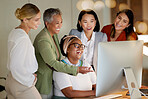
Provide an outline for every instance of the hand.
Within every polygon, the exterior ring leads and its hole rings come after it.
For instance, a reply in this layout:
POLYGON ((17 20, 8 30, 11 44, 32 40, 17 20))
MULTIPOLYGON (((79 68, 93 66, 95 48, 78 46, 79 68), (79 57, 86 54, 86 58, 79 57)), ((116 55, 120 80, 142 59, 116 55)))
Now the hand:
POLYGON ((34 83, 37 79, 37 74, 32 74, 35 76, 34 83))
POLYGON ((93 70, 91 70, 91 67, 87 67, 81 66, 79 67, 78 68, 78 72, 84 74, 88 73, 89 72, 93 72, 93 70))

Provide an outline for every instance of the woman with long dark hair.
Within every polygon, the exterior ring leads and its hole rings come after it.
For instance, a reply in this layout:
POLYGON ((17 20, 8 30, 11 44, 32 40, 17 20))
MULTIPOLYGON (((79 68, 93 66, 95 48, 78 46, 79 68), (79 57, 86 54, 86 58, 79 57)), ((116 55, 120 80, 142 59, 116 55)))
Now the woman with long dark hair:
POLYGON ((107 34, 108 40, 109 41, 119 41, 132 40, 136 40, 138 39, 137 35, 134 31, 133 28, 134 16, 132 11, 128 9, 125 9, 117 13, 116 18, 113 24, 108 25, 103 27, 104 28, 100 31, 107 34))

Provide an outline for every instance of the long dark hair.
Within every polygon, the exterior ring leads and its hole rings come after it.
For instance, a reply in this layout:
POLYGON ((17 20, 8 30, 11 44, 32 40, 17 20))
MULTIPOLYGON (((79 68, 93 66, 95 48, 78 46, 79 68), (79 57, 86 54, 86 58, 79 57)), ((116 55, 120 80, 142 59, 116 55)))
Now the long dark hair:
MULTIPOLYGON (((129 9, 125 9, 123 10, 119 12, 118 12, 116 16, 117 16, 121 13, 125 13, 127 16, 129 20, 129 23, 127 24, 131 24, 126 28, 124 30, 126 33, 126 38, 133 32, 134 32, 133 28, 134 16, 133 12, 129 9)), ((111 31, 111 37, 114 38, 115 36, 115 27, 113 23, 111 31)))
POLYGON ((82 10, 79 15, 77 24, 77 28, 79 32, 82 32, 83 28, 80 26, 79 21, 81 21, 84 14, 89 14, 93 15, 96 21, 96 25, 93 31, 95 32, 99 32, 100 28, 100 24, 96 13, 92 10, 88 9, 90 10, 82 10))

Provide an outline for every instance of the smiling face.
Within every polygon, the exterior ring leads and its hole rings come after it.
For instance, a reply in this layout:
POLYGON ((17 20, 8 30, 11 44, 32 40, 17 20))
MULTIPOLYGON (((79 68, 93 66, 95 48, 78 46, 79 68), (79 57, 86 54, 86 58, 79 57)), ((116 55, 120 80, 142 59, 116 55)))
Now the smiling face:
POLYGON ((82 17, 81 21, 79 21, 80 27, 81 25, 85 33, 92 33, 96 25, 96 21, 94 16, 91 14, 84 14, 82 17))
POLYGON ((115 28, 116 31, 121 32, 130 25, 129 23, 129 19, 125 13, 120 13, 116 18, 114 22, 115 28))
POLYGON ((67 49, 67 55, 68 59, 72 62, 73 61, 78 61, 81 57, 84 49, 81 47, 83 47, 82 43, 79 39, 75 38, 70 44, 67 49), (75 44, 76 44, 76 45, 75 46, 75 44))
POLYGON ((62 19, 61 15, 54 15, 53 17, 53 21, 50 23, 46 22, 46 25, 48 30, 53 37, 54 34, 58 34, 62 26, 62 19))
POLYGON ((40 23, 41 24, 40 20, 41 16, 41 15, 40 11, 38 14, 30 19, 26 19, 25 24, 26 22, 27 27, 30 29, 37 29, 40 23))

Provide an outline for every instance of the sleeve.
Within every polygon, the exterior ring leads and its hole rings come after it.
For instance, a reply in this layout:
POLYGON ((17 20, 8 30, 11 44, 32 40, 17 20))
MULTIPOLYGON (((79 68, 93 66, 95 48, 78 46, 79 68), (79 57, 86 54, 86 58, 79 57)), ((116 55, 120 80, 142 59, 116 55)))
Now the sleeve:
POLYGON ((93 65, 95 69, 95 72, 97 72, 97 66, 98 52, 98 45, 100 42, 107 42, 107 37, 106 33, 98 32, 101 34, 99 35, 98 36, 98 41, 97 42, 98 44, 95 44, 94 54, 93 59, 93 65), (100 39, 100 40, 99 41, 99 39, 100 39))
POLYGON ((70 80, 69 75, 64 73, 59 72, 55 72, 55 70, 53 74, 53 79, 55 83, 55 85, 57 85, 60 89, 61 90, 70 86, 72 86, 72 84, 70 80))
POLYGON ((107 38, 108 40, 106 33, 103 33, 102 40, 102 42, 107 42, 107 38))
MULTIPOLYGON (((92 85, 96 84, 96 73, 94 72, 90 72, 88 73, 92 83, 92 85)), ((90 66, 88 65, 86 66, 91 67, 91 71, 92 70, 94 69, 90 66)))
POLYGON ((94 72, 90 72, 89 75, 91 79, 92 85, 96 84, 96 73, 94 72))
POLYGON ((105 34, 106 34, 108 40, 109 36, 110 38, 110 33, 112 26, 112 24, 108 25, 107 25, 102 28, 101 32, 105 34))
POLYGON ((105 30, 105 26, 104 26, 101 31, 101 32, 106 33, 105 30))
POLYGON ((38 45, 39 51, 45 63, 47 64, 59 72, 61 72, 68 73, 73 75, 77 75, 77 68, 79 67, 69 65, 62 63, 57 60, 56 61, 56 56, 54 51, 52 47, 50 42, 45 40, 42 40, 38 42, 38 45))
POLYGON ((22 84, 26 86, 31 87, 34 81, 35 77, 33 74, 37 69, 37 67, 35 70, 34 66, 33 68, 29 68, 31 67, 38 64, 34 64, 34 62, 30 62, 29 58, 31 55, 31 58, 33 53, 30 53, 30 56, 28 56, 28 52, 30 51, 30 47, 29 45, 30 43, 27 38, 22 38, 17 45, 15 45, 11 51, 10 58, 10 70, 12 74, 12 75, 14 78, 15 79, 22 84))
POLYGON ((72 29, 69 34, 70 35, 74 35, 73 30, 74 29, 72 29))

